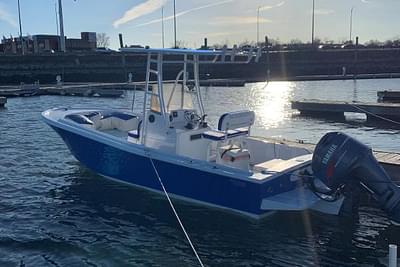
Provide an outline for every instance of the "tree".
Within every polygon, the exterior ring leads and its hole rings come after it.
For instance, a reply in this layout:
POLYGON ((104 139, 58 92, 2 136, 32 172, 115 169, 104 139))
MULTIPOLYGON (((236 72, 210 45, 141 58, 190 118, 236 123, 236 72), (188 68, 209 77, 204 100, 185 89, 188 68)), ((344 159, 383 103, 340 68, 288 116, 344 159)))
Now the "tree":
MULTIPOLYGON (((176 48, 186 48, 188 47, 188 43, 186 41, 182 40, 177 40, 176 43, 176 48)), ((174 44, 171 44, 171 47, 174 48, 174 44)))
POLYGON ((321 39, 319 37, 315 37, 314 40, 314 45, 319 45, 323 43, 321 39))
POLYGON ((110 43, 110 37, 105 33, 97 33, 96 39, 97 45, 97 47, 107 47, 105 48, 109 47, 110 43))
POLYGON ((290 40, 289 44, 296 45, 303 44, 305 43, 301 42, 303 41, 297 38, 293 38, 295 39, 290 40))
POLYGON ((378 48, 383 46, 383 43, 378 40, 371 40, 367 42, 364 44, 368 47, 373 48, 378 48))
POLYGON ((323 39, 323 43, 326 44, 332 44, 330 45, 334 44, 334 41, 326 37, 323 39))
POLYGON ((211 46, 211 48, 216 49, 223 49, 225 45, 227 47, 228 47, 228 43, 226 42, 219 42, 221 43, 216 43, 211 46))
POLYGON ((393 46, 396 47, 400 47, 400 38, 396 37, 398 38, 393 39, 393 46))

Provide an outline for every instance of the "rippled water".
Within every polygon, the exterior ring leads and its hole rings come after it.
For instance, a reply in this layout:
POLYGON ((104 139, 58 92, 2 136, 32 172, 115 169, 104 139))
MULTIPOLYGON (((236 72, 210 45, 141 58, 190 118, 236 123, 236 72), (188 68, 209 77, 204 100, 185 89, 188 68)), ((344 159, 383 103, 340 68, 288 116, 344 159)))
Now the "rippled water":
MULTIPOLYGON (((130 107, 131 92, 123 99, 107 99, 47 96, 9 99, 6 109, 0 109, 0 266, 198 266, 196 261, 164 197, 104 179, 83 167, 73 158, 60 138, 40 120, 40 112, 48 108, 60 106, 130 107)), ((400 236, 400 229, 390 225, 381 210, 362 206, 358 219, 354 220, 306 213, 277 213, 262 221, 257 222, 232 214, 175 201, 177 209, 206 266, 384 266, 388 243, 396 243, 400 236)), ((294 83, 276 82, 267 85, 262 83, 249 85, 245 88, 209 88, 203 90, 207 112, 214 123, 222 112, 243 108, 251 108, 257 112, 257 123, 253 130, 254 134, 315 141, 328 130, 342 130, 357 137, 378 149, 400 151, 399 130, 377 128, 365 125, 363 115, 353 115, 349 116, 350 124, 302 118, 290 109, 290 99, 312 98, 369 101, 376 101, 376 90, 398 88, 399 80, 368 81, 298 82, 294 83)))

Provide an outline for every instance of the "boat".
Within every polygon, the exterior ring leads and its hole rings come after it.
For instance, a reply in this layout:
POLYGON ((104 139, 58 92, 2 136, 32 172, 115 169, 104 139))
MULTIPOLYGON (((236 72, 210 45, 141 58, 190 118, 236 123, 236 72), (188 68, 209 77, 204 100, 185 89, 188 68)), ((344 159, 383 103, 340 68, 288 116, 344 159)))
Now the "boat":
MULTIPOLYGON (((77 160, 93 171, 108 178, 186 201, 234 212, 256 219, 260 219, 276 211, 297 211, 312 210, 326 214, 339 214, 347 197, 346 192, 353 192, 346 189, 356 181, 369 189, 377 198, 393 220, 400 221, 400 192, 374 158, 369 148, 343 133, 330 133, 321 139, 314 153, 302 148, 251 136, 251 129, 256 119, 255 112, 248 110, 233 111, 221 115, 216 128, 207 120, 199 83, 199 65, 205 63, 209 64, 225 61, 226 52, 205 50, 124 48, 123 52, 141 53, 147 55, 146 81, 143 102, 139 103, 140 113, 129 110, 98 109, 94 108, 87 109, 62 107, 47 110, 42 113, 42 119, 59 134, 77 160), (163 68, 170 64, 179 65, 182 69, 173 81, 163 81, 163 68), (187 86, 189 78, 194 79, 194 86, 187 86), (371 177, 380 183, 372 182, 371 177)), ((229 61, 227 66, 236 62, 229 61)))

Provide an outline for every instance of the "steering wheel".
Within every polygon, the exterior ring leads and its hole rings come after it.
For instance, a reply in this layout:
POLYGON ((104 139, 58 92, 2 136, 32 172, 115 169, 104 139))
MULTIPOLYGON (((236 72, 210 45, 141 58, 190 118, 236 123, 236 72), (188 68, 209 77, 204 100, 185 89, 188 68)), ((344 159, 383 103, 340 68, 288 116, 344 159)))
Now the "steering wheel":
POLYGON ((192 128, 192 129, 196 126, 197 126, 204 121, 204 117, 206 116, 203 116, 203 118, 197 114, 193 111, 185 111, 184 116, 185 118, 188 123, 187 128, 192 128))
POLYGON ((201 117, 197 114, 193 112, 190 116, 191 121, 194 122, 198 123, 202 121, 202 117, 201 117))

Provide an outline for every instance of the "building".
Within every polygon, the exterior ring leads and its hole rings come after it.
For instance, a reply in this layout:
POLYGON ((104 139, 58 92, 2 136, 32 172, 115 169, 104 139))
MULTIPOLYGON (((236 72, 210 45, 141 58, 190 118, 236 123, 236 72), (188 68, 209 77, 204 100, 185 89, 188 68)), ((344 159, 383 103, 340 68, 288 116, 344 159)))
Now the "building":
MULTIPOLYGON (((22 54, 22 47, 24 47, 24 54, 33 54, 55 52, 60 50, 60 36, 56 35, 34 35, 32 36, 23 36, 23 41, 18 37, 3 38, 0 45, 0 52, 10 54, 22 54)), ((66 51, 92 51, 96 49, 96 32, 81 32, 81 39, 73 38, 66 38, 66 51)))
POLYGON ((59 51, 60 46, 59 45, 59 40, 60 37, 56 35, 35 35, 33 36, 33 40, 34 46, 33 53, 37 54, 38 53, 46 52, 59 51))
POLYGON ((85 51, 95 50, 97 46, 97 42, 96 33, 94 32, 82 32, 81 34, 81 38, 79 39, 66 38, 66 50, 69 51, 85 51))
POLYGON ((3 35, 3 38, 1 42, 0 51, 0 52, 7 53, 18 54, 22 54, 22 50, 25 53, 31 53, 29 52, 33 50, 33 41, 32 36, 26 36, 22 38, 22 43, 20 37, 15 37, 5 38, 3 35), (24 48, 24 50, 21 49, 24 48))

